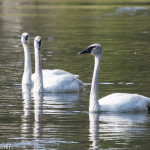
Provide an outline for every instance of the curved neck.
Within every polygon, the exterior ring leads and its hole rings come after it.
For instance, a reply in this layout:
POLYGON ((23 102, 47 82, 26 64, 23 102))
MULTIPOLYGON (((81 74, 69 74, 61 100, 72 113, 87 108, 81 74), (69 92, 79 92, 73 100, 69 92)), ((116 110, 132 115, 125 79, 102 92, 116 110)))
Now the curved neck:
POLYGON ((42 71, 41 56, 41 51, 36 48, 35 49, 35 72, 34 87, 34 92, 43 92, 43 78, 42 71))
POLYGON ((22 84, 32 84, 31 77, 32 73, 31 60, 30 52, 29 45, 25 44, 23 44, 24 52, 24 71, 22 79, 22 84))
POLYGON ((95 57, 95 63, 93 75, 92 82, 91 90, 90 95, 90 100, 89 111, 91 112, 95 112, 99 111, 100 107, 98 101, 98 87, 99 75, 100 67, 102 56, 98 55, 96 56, 95 57))

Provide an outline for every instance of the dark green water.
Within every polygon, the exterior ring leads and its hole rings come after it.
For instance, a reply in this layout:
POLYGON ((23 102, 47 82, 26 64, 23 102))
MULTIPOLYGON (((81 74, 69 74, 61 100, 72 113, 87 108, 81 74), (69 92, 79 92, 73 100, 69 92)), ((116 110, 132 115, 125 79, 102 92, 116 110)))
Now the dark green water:
POLYGON ((88 55, 77 56, 77 53, 93 43, 100 43, 103 47, 104 51, 100 75, 99 93, 100 97, 116 92, 137 93, 150 97, 150 2, 147 0, 136 0, 132 1, 112 0, 107 1, 101 0, 92 1, 80 0, 73 1, 65 0, 33 0, 29 1, 23 0, 1 0, 0 5, 0 95, 0 149, 44 149, 74 150, 101 149, 115 149, 145 150, 150 148, 150 115, 146 113, 130 114, 115 114, 111 113, 89 114, 88 110, 90 85, 92 76, 94 61, 92 56, 88 55), (34 73, 34 61, 33 40, 35 36, 39 35, 43 38, 42 55, 42 63, 44 69, 62 69, 80 75, 80 79, 88 85, 85 93, 79 94, 55 94, 33 95, 30 92, 22 94, 21 80, 23 71, 23 49, 20 41, 20 37, 23 32, 28 32, 31 37, 30 43, 33 71, 34 73))

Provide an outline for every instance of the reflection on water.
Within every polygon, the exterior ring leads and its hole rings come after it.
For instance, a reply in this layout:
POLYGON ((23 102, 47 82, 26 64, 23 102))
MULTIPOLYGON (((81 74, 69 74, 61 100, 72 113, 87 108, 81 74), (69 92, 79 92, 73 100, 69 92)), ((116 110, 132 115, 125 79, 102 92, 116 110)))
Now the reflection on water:
POLYGON ((21 127, 21 132, 22 146, 23 148, 27 148, 27 144, 23 144, 23 143, 27 143, 27 142, 31 135, 30 133, 32 132, 31 114, 32 109, 31 106, 31 88, 33 88, 29 85, 22 85, 22 89, 23 103, 23 111, 21 127))
POLYGON ((22 85, 23 99, 24 99, 23 103, 24 109, 24 113, 22 117, 22 121, 21 130, 22 135, 21 139, 24 141, 21 141, 25 144, 22 144, 24 148, 29 148, 29 146, 34 147, 34 149, 36 149, 40 148, 38 142, 38 140, 42 138, 42 122, 43 104, 43 93, 33 93, 34 107, 34 120, 31 115, 32 108, 31 104, 32 106, 31 100, 32 102, 31 95, 31 88, 33 88, 29 85, 22 85), (33 139, 35 139, 35 142, 34 140, 33 144, 27 142, 30 138, 32 134, 33 131, 33 139))
MULTIPOLYGON (((42 147, 43 143, 44 141, 44 143, 48 140, 53 140, 49 143, 57 143, 55 142, 59 139, 55 138, 52 138, 51 135, 43 140, 43 131, 48 133, 49 131, 46 130, 50 129, 44 129, 42 123, 42 116, 45 114, 51 115, 52 114, 58 114, 62 115, 62 113, 64 113, 68 115, 70 115, 71 114, 65 111, 67 109, 72 109, 74 103, 76 103, 79 101, 79 97, 84 95, 84 93, 31 93, 31 89, 32 87, 28 85, 22 85, 23 106, 23 107, 23 111, 21 129, 21 135, 20 139, 22 139, 22 141, 19 145, 18 143, 13 145, 14 147, 18 147, 22 145, 24 148, 33 147, 35 148, 33 149, 38 149, 42 147), (34 142, 30 142, 27 140, 30 140, 32 136, 34 142), (44 112, 43 110, 44 107, 44 112)), ((49 121, 51 122, 46 122, 51 125, 49 126, 52 131, 53 125, 51 123, 54 121, 49 121)), ((64 141, 60 141, 60 143, 64 143, 64 141)), ((53 130, 52 133, 55 132, 53 130)))
POLYGON ((99 113, 89 113, 89 134, 90 132, 89 137, 89 141, 93 142, 92 143, 91 146, 93 149, 97 149, 99 146, 99 113))
POLYGON ((42 124, 42 120, 43 106, 43 93, 35 93, 33 94, 34 98, 34 116, 35 114, 34 118, 35 116, 34 125, 34 137, 37 138, 41 137, 41 132, 42 124))
MULTIPOLYGON (((33 96, 34 103, 32 103, 31 92, 31 87, 27 86, 22 86, 24 102, 23 100, 24 112, 22 117, 22 121, 21 130, 22 134, 21 138, 23 143, 21 145, 25 148, 30 147, 35 149, 39 149, 45 147, 44 144, 49 145, 49 147, 55 147, 58 143, 63 146, 69 143, 64 138, 70 136, 70 132, 74 135, 79 134, 78 136, 82 135, 83 129, 79 127, 82 126, 82 121, 77 122, 73 119, 74 115, 78 116, 79 111, 70 112, 72 113, 66 111, 73 108, 74 103, 78 102, 79 98, 79 94, 50 93, 44 93, 46 94, 40 93, 34 93, 33 96), (47 117, 52 119, 47 121, 43 119, 44 115, 48 115, 47 117), (68 135, 60 138, 60 136, 63 132, 67 132, 68 135), (34 117, 32 117, 31 112, 32 108, 32 104, 34 105, 33 109, 34 117), (59 125, 59 119, 64 122, 59 125), (54 119, 52 115, 59 117, 54 119), (72 123, 74 124, 70 124, 70 120, 72 123), (29 142, 30 139, 33 142, 29 142), (73 117, 72 119, 69 117, 73 117)), ((150 131, 148 126, 150 117, 148 114, 144 113, 123 114, 107 113, 89 113, 89 140, 90 144, 89 146, 91 149, 106 148, 112 147, 117 148, 118 146, 122 149, 126 148, 127 144, 131 148, 141 147, 142 143, 142 138, 140 144, 133 139, 137 137, 141 138, 149 135, 150 131), (135 144, 129 144, 133 142, 135 144)), ((78 142, 73 140, 75 138, 71 138, 71 143, 78 144, 82 147, 83 146, 78 143, 82 142, 82 137, 78 142)), ((86 118, 88 114, 83 112, 81 116, 86 118)), ((88 122, 83 122, 85 127, 88 123, 88 122)), ((15 143, 14 147, 18 147, 20 145, 16 144, 15 143)))
POLYGON ((64 93, 44 93, 44 100, 43 104, 46 109, 45 111, 44 109, 44 113, 50 114, 54 113, 55 114, 64 113, 62 112, 66 113, 66 109, 72 109, 72 108, 74 104, 74 103, 78 102, 80 97, 84 95, 84 93, 66 93, 68 94, 64 93))
POLYGON ((123 13, 125 13, 131 15, 136 15, 136 13, 140 12, 143 16, 145 13, 139 11, 143 11, 149 9, 146 7, 122 7, 117 9, 116 10, 117 14, 119 14, 119 15, 123 13))
POLYGON ((2 0, 0 3, 0 22, 1 26, 0 31, 1 34, 0 39, 0 105, 0 147, 6 145, 11 145, 12 149, 71 149, 132 149, 146 149, 150 147, 149 141, 150 137, 150 114, 113 114, 109 113, 101 114, 88 114, 89 98, 94 59, 89 55, 85 55, 80 57, 76 54, 84 48, 93 43, 99 43, 103 46, 104 52, 101 68, 100 76, 99 91, 100 98, 109 94, 117 92, 136 93, 150 97, 150 58, 150 31, 150 8, 148 0, 142 0, 140 3, 139 0, 130 1, 114 0, 107 1, 101 0, 90 1, 80 0, 75 1, 63 0, 52 1, 36 0, 29 1, 23 0, 2 0), (81 94, 56 94, 32 94, 30 87, 20 85, 23 72, 23 65, 24 59, 22 46, 19 35, 28 31, 31 36, 30 46, 33 72, 34 72, 34 61, 33 40, 35 36, 39 35, 43 38, 42 59, 42 63, 43 69, 54 69, 56 68, 65 70, 74 74, 79 74, 82 81, 87 84, 86 92, 81 94))
POLYGON ((38 140, 42 139, 42 121, 43 105, 43 93, 35 93, 33 94, 34 100, 34 127, 33 136, 35 140, 34 147, 34 149, 40 149, 39 142, 38 140))
POLYGON ((23 101, 24 99, 23 104, 23 112, 24 112, 22 116, 22 123, 21 128, 22 138, 28 138, 28 136, 27 136, 29 133, 31 129, 31 125, 29 124, 28 123, 31 116, 31 86, 26 85, 22 85, 22 91, 23 101))
MULTIPOLYGON (((118 145, 120 148, 126 148, 131 146, 133 141, 135 137, 142 138, 146 136, 150 133, 148 129, 147 128, 147 124, 150 123, 148 120, 149 120, 149 116, 146 114, 113 114, 109 113, 103 114, 93 113, 89 113, 89 122, 90 120, 89 129, 89 141, 91 141, 92 142, 91 147, 94 149, 102 147, 105 148, 109 147, 111 145, 105 145, 108 141, 110 142, 112 147, 116 147, 117 149, 118 145)), ((142 142, 142 139, 140 143, 134 143, 136 144, 132 147, 134 148, 138 147, 139 148, 143 146, 139 144, 143 143, 142 142)))

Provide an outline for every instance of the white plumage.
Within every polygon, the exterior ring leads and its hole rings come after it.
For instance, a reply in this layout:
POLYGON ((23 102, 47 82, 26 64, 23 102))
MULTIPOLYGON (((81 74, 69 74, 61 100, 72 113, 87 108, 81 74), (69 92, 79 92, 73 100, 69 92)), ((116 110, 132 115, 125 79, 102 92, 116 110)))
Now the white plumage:
POLYGON ((114 93, 109 95, 105 97, 104 97, 99 100, 100 110, 102 111, 106 111, 123 112, 134 112, 143 111, 147 111, 147 106, 150 106, 150 98, 137 94, 121 93, 114 93))
POLYGON ((41 55, 40 57, 41 51, 41 37, 37 36, 34 41, 35 57, 35 74, 32 75, 32 79, 34 86, 34 92, 42 92, 40 91, 47 92, 79 92, 84 89, 84 85, 82 81, 80 81, 77 77, 77 75, 72 75, 74 74, 61 70, 57 69, 53 70, 42 70, 41 59, 41 55), (38 80, 39 78, 40 80, 40 81, 38 80), (36 83, 36 87, 35 85, 36 83))
MULTIPOLYGON (((61 70, 57 69, 51 70, 46 69, 48 70, 42 70, 43 78, 43 84, 44 92, 78 92, 84 89, 84 85, 82 81, 77 78, 77 75, 74 75, 68 72, 61 70)), ((32 74, 32 80, 34 83, 35 74, 32 74)))
POLYGON ((24 72, 22 78, 22 84, 27 85, 32 85, 31 76, 32 72, 31 61, 30 53, 29 44, 30 39, 29 38, 29 34, 25 32, 26 33, 23 33, 21 37, 21 41, 23 46, 24 52, 24 72))
POLYGON ((91 90, 90 94, 90 98, 89 111, 92 112, 104 111, 119 112, 134 112, 143 111, 147 111, 150 106, 150 98, 141 95, 135 94, 121 93, 117 93, 111 94, 98 100, 98 83, 100 67, 103 53, 103 49, 102 49, 101 45, 97 44, 92 44, 94 45, 91 45, 86 49, 80 52, 79 54, 88 53, 90 53, 95 56, 95 63, 93 75, 91 90))
POLYGON ((41 37, 36 37, 34 41, 35 59, 35 72, 36 73, 32 74, 31 60, 30 56, 29 41, 30 41, 29 34, 27 33, 23 33, 21 39, 22 44, 24 49, 24 71, 22 79, 22 84, 32 84, 34 88, 33 87, 33 92, 79 92, 83 90, 84 90, 84 83, 80 80, 77 78, 79 77, 78 75, 74 75, 71 73, 67 72, 63 70, 57 69, 51 70, 45 69, 47 70, 42 70, 41 57, 41 37))

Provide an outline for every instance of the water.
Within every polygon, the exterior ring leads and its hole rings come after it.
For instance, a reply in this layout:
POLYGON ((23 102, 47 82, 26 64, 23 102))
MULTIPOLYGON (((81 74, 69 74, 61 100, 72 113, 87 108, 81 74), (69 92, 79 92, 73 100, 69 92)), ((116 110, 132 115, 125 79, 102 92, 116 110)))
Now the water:
POLYGON ((149 76, 150 72, 150 41, 150 10, 149 1, 145 0, 141 2, 137 1, 132 2, 128 0, 124 1, 118 0, 111 0, 107 2, 101 0, 93 1, 78 0, 76 1, 61 0, 54 1, 34 0, 30 1, 8 0, 2 0, 0 4, 0 22, 1 26, 0 31, 0 108, 0 149, 49 149, 117 149, 143 149, 148 149, 150 146, 149 142, 150 136, 150 115, 146 113, 128 114, 103 113, 97 114, 92 114, 88 112, 88 101, 94 60, 90 55, 86 55, 78 56, 77 53, 93 43, 99 43, 103 46, 104 52, 100 74, 99 93, 100 97, 116 92, 138 93, 150 97, 150 80, 149 76), (36 35, 41 35, 43 40, 42 53, 42 63, 44 69, 52 69, 56 68, 65 70, 80 75, 80 79, 88 85, 85 93, 77 94, 54 94, 32 95, 27 87, 22 87, 30 92, 22 93, 21 81, 23 70, 23 49, 20 41, 20 37, 23 32, 29 32, 31 39, 30 43, 33 72, 34 72, 34 61, 33 40, 36 35))

